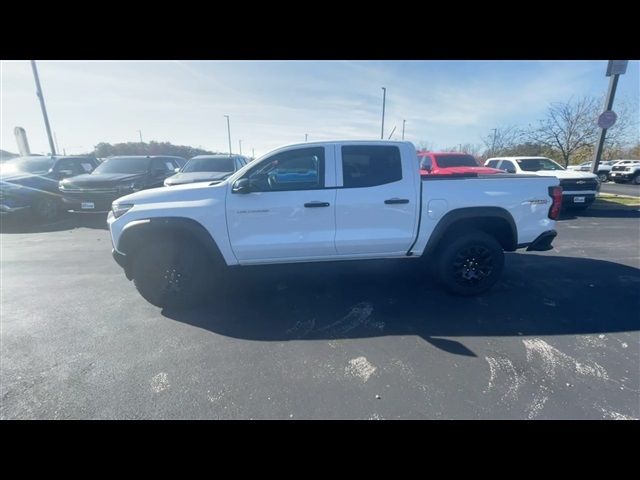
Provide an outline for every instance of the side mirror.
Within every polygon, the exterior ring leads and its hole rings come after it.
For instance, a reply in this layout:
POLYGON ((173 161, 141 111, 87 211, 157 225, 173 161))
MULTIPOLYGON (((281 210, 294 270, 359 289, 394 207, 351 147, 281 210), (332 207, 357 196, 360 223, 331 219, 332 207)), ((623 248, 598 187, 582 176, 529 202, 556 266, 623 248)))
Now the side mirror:
POLYGON ((174 173, 179 173, 181 169, 182 168, 178 167, 174 169, 174 173))
POLYGON ((235 193, 246 194, 251 192, 252 190, 250 180, 247 178, 241 178, 234 183, 232 188, 232 192, 235 193))
POLYGON ((516 173, 516 170, 513 168, 507 168, 506 171, 507 173, 514 174, 516 173))

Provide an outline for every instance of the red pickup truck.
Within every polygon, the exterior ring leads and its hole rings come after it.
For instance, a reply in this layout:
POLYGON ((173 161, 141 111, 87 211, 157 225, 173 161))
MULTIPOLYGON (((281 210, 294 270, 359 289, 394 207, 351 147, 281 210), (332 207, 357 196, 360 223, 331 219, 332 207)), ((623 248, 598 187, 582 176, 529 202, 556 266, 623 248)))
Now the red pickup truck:
POLYGON ((446 175, 476 173, 477 174, 485 174, 504 173, 504 171, 479 165, 473 156, 469 154, 454 152, 433 152, 419 151, 417 154, 420 161, 420 172, 421 176, 430 175, 446 175))

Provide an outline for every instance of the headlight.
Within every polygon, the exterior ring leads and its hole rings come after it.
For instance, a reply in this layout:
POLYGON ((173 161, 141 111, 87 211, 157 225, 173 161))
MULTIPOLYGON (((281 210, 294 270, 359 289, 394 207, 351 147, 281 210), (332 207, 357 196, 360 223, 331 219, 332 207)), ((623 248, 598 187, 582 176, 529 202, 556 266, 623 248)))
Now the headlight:
POLYGON ((124 214, 134 206, 133 204, 123 204, 113 203, 112 206, 112 211, 115 218, 118 218, 124 214))

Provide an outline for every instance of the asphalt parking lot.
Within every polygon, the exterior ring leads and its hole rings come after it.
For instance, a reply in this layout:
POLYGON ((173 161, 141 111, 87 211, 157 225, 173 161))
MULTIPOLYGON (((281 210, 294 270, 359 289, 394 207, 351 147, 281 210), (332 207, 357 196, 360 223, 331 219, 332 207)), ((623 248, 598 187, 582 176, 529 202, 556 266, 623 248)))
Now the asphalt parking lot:
POLYGON ((445 295, 411 261, 256 268, 235 274, 214 288, 211 305, 190 311, 161 310, 145 302, 112 259, 109 236, 103 217, 68 218, 44 227, 3 222, 1 239, 1 419, 125 418, 300 419, 623 419, 640 418, 640 211, 636 208, 598 207, 560 221, 553 252, 509 254, 503 278, 489 293, 472 299, 445 295))
POLYGON ((633 196, 640 197, 640 185, 636 185, 629 183, 617 184, 613 182, 607 182, 601 185, 601 192, 615 194, 620 195, 633 196))

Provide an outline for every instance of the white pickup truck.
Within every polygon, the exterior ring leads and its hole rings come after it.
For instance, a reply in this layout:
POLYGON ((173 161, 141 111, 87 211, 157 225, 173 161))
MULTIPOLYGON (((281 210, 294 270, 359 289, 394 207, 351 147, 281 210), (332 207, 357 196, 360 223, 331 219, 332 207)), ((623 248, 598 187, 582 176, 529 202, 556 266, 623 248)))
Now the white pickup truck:
POLYGON ((431 271, 447 290, 460 295, 478 294, 490 288, 500 277, 504 262, 504 252, 522 249, 548 251, 556 234, 554 226, 561 207, 562 191, 557 178, 506 174, 420 177, 416 148, 409 142, 379 141, 340 141, 297 144, 280 148, 247 165, 224 181, 145 190, 116 199, 108 218, 113 246, 113 256, 146 300, 157 306, 188 306, 202 299, 214 279, 223 280, 225 268, 245 265, 392 258, 425 259, 425 270, 431 271))

